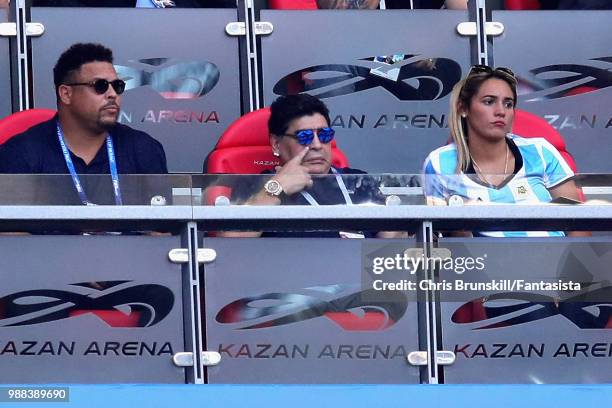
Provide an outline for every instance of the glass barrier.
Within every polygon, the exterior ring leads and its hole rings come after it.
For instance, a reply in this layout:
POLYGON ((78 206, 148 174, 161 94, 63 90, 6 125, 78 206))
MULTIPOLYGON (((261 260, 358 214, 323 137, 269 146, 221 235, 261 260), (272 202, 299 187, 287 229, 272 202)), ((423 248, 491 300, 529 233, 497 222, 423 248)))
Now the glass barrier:
POLYGON ((595 206, 609 205, 612 192, 608 190, 609 177, 604 175, 583 175, 568 178, 567 174, 551 174, 544 177, 512 177, 497 175, 434 175, 382 174, 343 174, 319 176, 277 174, 243 175, 210 175, 194 176, 193 187, 201 196, 201 206, 194 208, 194 215, 200 224, 199 229, 206 231, 248 231, 223 236, 248 237, 268 236, 299 237, 307 236, 320 237, 377 237, 398 238, 416 233, 423 221, 434 221, 434 230, 471 232, 475 236, 563 236, 565 231, 602 230, 610 228, 590 219, 602 218, 595 206), (448 208, 433 211, 434 206, 448 208), (219 207, 217 211, 205 210, 212 207, 219 207), (486 183, 499 183, 496 188, 486 183), (396 231, 404 231, 403 235, 397 236, 396 231), (278 207, 285 207, 284 211, 277 211, 278 207), (561 209, 578 205, 572 209, 561 209), (552 207, 560 209, 551 212, 552 207))
POLYGON ((275 211, 265 221, 259 218, 253 219, 246 211, 236 210, 229 213, 225 222, 212 224, 207 214, 199 217, 195 208, 194 215, 205 222, 198 228, 225 237, 263 237, 362 238, 404 238, 407 230, 414 232, 417 228, 415 222, 410 226, 403 225, 400 229, 398 222, 383 224, 365 219, 372 218, 374 208, 405 205, 421 205, 425 204, 419 175, 387 174, 376 175, 360 174, 345 174, 311 175, 302 174, 254 175, 218 175, 194 176, 194 189, 202 188, 203 206, 251 208, 255 210, 264 208, 275 211), (339 219, 329 211, 330 206, 340 210, 370 207, 360 221, 339 219), (288 217, 284 224, 277 219, 276 209, 279 205, 286 208, 283 217, 288 217), (297 212, 290 213, 290 207, 298 207, 297 212), (316 213, 306 215, 305 208, 316 213), (318 210, 319 205, 326 209, 318 210), (218 234, 220 230, 228 233, 218 234))
POLYGON ((313 206, 346 205, 374 206, 387 205, 421 205, 425 203, 422 193, 420 176, 408 174, 362 174, 296 175, 290 174, 273 176, 272 174, 244 175, 231 175, 205 175, 193 177, 193 188, 202 191, 202 205, 222 206, 227 205, 295 205, 313 206))
POLYGON ((585 204, 593 204, 606 205, 612 203, 612 174, 577 174, 574 179, 576 183, 580 188, 584 196, 585 204))
MULTIPOLYGON (((527 175, 523 169, 515 175, 510 174, 485 174, 475 170, 471 173, 458 175, 454 174, 427 174, 422 176, 424 196, 428 205, 456 206, 471 205, 529 205, 533 206, 546 205, 606 205, 612 203, 612 191, 609 187, 612 181, 612 176, 604 174, 579 174, 574 176, 564 172, 552 172, 544 174, 538 174, 530 169, 527 175)), ((427 171, 436 172, 431 165, 427 171)))
POLYGON ((2 284, 0 288, 0 345, 2 365, 0 384, 125 383, 185 383, 187 369, 171 364, 173 354, 191 350, 185 339, 190 337, 190 329, 182 323, 189 315, 183 304, 183 280, 189 276, 182 265, 171 261, 169 254, 173 249, 181 247, 181 236, 120 235, 73 236, 64 234, 10 235, 0 234, 0 256, 2 260, 2 284))
POLYGON ((610 309, 612 298, 609 269, 612 251, 610 237, 587 238, 513 239, 509 246, 508 240, 484 238, 441 238, 436 249, 439 258, 427 258, 439 268, 436 279, 422 284, 438 291, 442 344, 442 349, 455 352, 455 363, 444 368, 445 383, 610 383, 612 376, 607 359, 610 355, 609 339, 612 320, 610 309))
POLYGON ((119 175, 118 190, 114 189, 111 175, 79 175, 84 194, 79 194, 70 175, 44 175, 8 174, 0 175, 0 206, 78 206, 85 205, 114 206, 118 204, 130 206, 326 206, 406 206, 439 205, 447 206, 508 204, 539 205, 562 204, 605 205, 612 203, 612 174, 579 174, 570 179, 564 174, 550 174, 545 177, 510 177, 502 175, 469 174, 465 175, 371 174, 335 174, 321 175, 295 174, 271 174, 215 174, 195 175, 185 174, 163 175, 119 175), (571 185, 575 188, 558 191, 558 186, 566 187, 571 185))
POLYGON ((575 204, 606 205, 612 203, 612 175, 602 174, 580 174, 570 177, 565 173, 551 173, 544 176, 519 175, 514 177, 498 174, 484 174, 475 172, 471 174, 428 175, 408 174, 383 174, 275 175, 271 174, 245 175, 228 174, 220 175, 193 175, 194 194, 201 198, 201 202, 194 201, 195 205, 213 206, 242 205, 359 205, 364 206, 423 205, 441 205, 446 206, 516 204, 527 205, 575 204), (559 186, 565 187, 560 191, 559 186))
POLYGON ((218 351, 221 356, 221 364, 208 368, 208 382, 212 384, 231 383, 419 383, 419 366, 407 364, 407 356, 420 349, 417 300, 407 293, 375 290, 365 280, 371 275, 361 271, 362 259, 390 252, 379 243, 396 243, 394 247, 413 248, 417 243, 413 240, 392 240, 268 239, 249 240, 239 239, 204 238, 203 247, 215 251, 216 259, 203 265, 207 349, 218 351))
POLYGON ((119 203, 123 205, 150 206, 161 206, 192 205, 191 177, 187 175, 127 175, 119 174, 118 189, 114 189, 111 175, 78 175, 83 191, 83 195, 78 193, 73 180, 70 175, 0 175, 0 206, 81 206, 86 202, 90 205, 113 206, 119 203))

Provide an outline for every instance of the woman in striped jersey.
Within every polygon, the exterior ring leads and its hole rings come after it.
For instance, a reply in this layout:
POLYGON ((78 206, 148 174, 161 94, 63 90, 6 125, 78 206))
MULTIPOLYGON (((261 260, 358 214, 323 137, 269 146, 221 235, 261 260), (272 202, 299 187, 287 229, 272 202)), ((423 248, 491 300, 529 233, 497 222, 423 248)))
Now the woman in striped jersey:
MULTIPOLYGON (((530 204, 547 203, 556 198, 562 197, 579 201, 579 192, 573 180, 574 173, 556 149, 543 138, 524 138, 510 133, 514 117, 517 98, 515 75, 508 69, 478 65, 471 68, 467 76, 455 85, 451 96, 450 127, 453 143, 435 150, 429 154, 424 165, 425 183, 425 193, 429 204, 438 205, 469 203, 511 203, 530 204)), ((564 236, 562 231, 496 231, 477 233, 489 236, 564 236)))

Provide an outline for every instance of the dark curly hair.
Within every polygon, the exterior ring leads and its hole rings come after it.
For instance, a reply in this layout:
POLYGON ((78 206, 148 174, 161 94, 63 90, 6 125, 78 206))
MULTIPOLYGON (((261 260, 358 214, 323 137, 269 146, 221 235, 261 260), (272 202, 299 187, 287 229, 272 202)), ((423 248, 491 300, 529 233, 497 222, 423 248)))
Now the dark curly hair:
POLYGON ((321 114, 326 119, 328 126, 331 123, 328 109, 324 103, 319 99, 311 95, 303 93, 295 95, 281 96, 274 101, 270 107, 271 115, 268 123, 269 133, 280 136, 285 134, 292 120, 317 113, 321 114))
POLYGON ((100 44, 90 43, 76 43, 62 53, 53 69, 54 79, 54 84, 57 92, 59 86, 69 81, 75 71, 79 69, 84 64, 92 62, 104 62, 113 63, 113 55, 111 50, 100 44))

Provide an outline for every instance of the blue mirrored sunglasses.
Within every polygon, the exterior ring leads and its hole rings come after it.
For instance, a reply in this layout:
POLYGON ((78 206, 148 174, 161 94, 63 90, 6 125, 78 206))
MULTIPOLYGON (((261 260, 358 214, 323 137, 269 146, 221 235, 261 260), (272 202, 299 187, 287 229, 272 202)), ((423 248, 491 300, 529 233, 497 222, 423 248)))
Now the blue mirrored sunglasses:
POLYGON ((311 144, 314 139, 315 131, 320 142, 324 144, 330 143, 333 139, 335 135, 335 130, 329 127, 323 127, 325 128, 311 129, 305 129, 297 131, 295 134, 285 134, 285 136, 289 136, 295 138, 300 145, 307 146, 311 144))

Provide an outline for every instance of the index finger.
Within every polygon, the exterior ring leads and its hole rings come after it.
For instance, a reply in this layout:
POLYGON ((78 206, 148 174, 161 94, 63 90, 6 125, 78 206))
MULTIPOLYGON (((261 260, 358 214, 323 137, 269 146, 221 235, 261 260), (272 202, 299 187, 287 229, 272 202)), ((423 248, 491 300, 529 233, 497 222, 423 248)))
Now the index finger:
POLYGON ((309 151, 309 147, 307 145, 306 147, 290 160, 290 161, 294 161, 298 163, 301 163, 308 152, 309 151))

